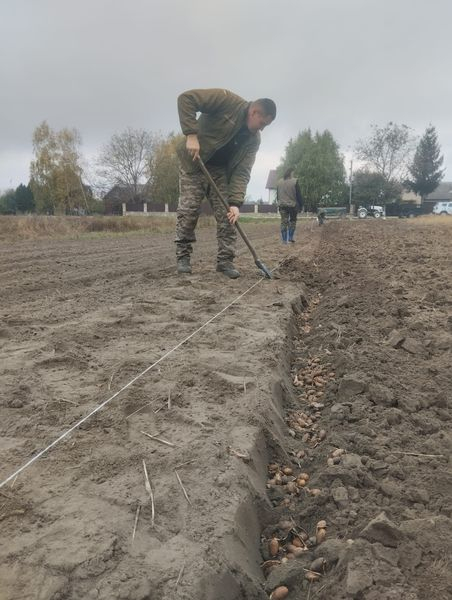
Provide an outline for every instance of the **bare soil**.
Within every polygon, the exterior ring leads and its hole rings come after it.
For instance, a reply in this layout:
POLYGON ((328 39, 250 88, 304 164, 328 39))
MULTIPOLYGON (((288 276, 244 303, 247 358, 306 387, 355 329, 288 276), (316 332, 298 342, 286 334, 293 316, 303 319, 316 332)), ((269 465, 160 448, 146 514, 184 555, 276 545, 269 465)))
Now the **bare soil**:
POLYGON ((288 587, 288 600, 418 600, 451 598, 451 452, 452 276, 452 226, 448 220, 329 222, 323 227, 302 223, 296 245, 279 245, 277 224, 245 225, 261 258, 271 268, 280 265, 276 279, 263 281, 243 245, 236 261, 243 277, 232 282, 214 270, 215 244, 213 229, 201 229, 190 277, 175 275, 172 236, 163 234, 83 240, 25 242, 1 245, 0 364, 0 483, 93 409, 173 350, 86 422, 0 490, 0 600, 159 599, 265 599, 280 586, 288 587), (319 544, 317 522, 326 520, 326 539, 319 544), (147 466, 154 502, 146 489, 143 460, 147 466), (288 545, 298 538, 303 550, 296 555, 288 545), (272 538, 278 540, 272 556, 269 549, 272 538), (147 437, 146 432, 173 445, 147 437))

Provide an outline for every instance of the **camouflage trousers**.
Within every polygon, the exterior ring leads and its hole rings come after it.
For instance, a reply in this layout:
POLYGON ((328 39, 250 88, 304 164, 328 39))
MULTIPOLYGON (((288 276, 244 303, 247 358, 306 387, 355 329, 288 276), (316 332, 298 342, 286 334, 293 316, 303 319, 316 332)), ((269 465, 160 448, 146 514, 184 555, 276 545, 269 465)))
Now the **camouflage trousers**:
POLYGON ((279 210, 281 218, 281 229, 287 229, 290 231, 295 231, 296 224, 297 220, 297 207, 280 207, 279 210))
MULTIPOLYGON (((195 230, 200 213, 202 201, 207 198, 213 210, 217 225, 218 252, 217 257, 218 262, 232 261, 235 255, 236 229, 228 221, 225 208, 201 172, 190 174, 179 168, 179 201, 177 210, 176 233, 176 258, 190 256, 193 250, 192 243, 196 241, 195 230)), ((209 173, 226 200, 228 199, 226 173, 226 169, 222 167, 208 166, 209 173)))

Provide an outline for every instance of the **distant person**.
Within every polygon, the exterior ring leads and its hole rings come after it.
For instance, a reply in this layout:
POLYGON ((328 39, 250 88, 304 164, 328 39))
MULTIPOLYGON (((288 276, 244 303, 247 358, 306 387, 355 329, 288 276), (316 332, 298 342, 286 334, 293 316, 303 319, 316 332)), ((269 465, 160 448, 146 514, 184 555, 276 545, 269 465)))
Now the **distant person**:
POLYGON ((181 128, 187 139, 178 149, 180 161, 179 181, 180 193, 177 211, 176 242, 177 272, 181 274, 193 272, 190 262, 192 243, 196 241, 195 231, 203 198, 207 197, 213 209, 217 225, 218 248, 216 270, 233 279, 241 275, 232 262, 235 256, 236 230, 234 226, 239 217, 239 207, 243 204, 251 172, 260 143, 260 132, 276 118, 276 105, 272 100, 265 98, 249 102, 225 89, 194 89, 182 93, 177 100, 181 128), (224 207, 205 179, 197 163, 198 156, 202 159, 214 181, 230 205, 230 209, 227 213, 224 207))
POLYGON ((318 207, 317 210, 317 218, 319 226, 324 224, 326 217, 326 211, 324 207, 318 207))
POLYGON ((281 216, 281 238, 283 243, 286 244, 289 242, 294 243, 294 236, 297 220, 297 213, 301 211, 303 206, 302 198, 297 178, 293 177, 293 168, 288 168, 284 174, 283 178, 278 181, 277 186, 277 203, 279 207, 279 211, 281 216))

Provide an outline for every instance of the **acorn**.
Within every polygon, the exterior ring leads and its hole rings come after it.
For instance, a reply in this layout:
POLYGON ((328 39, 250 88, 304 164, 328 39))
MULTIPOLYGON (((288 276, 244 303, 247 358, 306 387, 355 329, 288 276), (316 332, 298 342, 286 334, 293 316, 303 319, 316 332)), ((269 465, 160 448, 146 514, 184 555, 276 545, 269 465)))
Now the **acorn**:
POLYGON ((326 529, 324 528, 318 528, 316 532, 316 544, 318 545, 325 541, 326 537, 326 529))
POLYGON ((279 586, 272 592, 270 596, 270 600, 284 600, 290 592, 286 586, 279 586))
POLYGON ((297 493, 298 490, 297 485, 295 482, 292 481, 288 483, 287 482, 286 489, 288 493, 293 494, 297 493))
POLYGON ((293 522, 289 520, 281 520, 277 525, 278 528, 286 531, 290 530, 293 526, 293 522))
POLYGON ((330 456, 333 458, 338 457, 342 455, 346 452, 345 449, 340 448, 336 448, 331 454, 330 456))
POLYGON ((297 533, 297 537, 298 537, 304 542, 305 542, 309 539, 309 535, 304 531, 300 531, 302 532, 297 533))
POLYGON ((326 561, 323 557, 319 557, 312 562, 310 566, 310 570, 321 574, 325 572, 326 565, 326 561))
POLYGON ((279 542, 276 538, 272 538, 269 543, 269 552, 272 557, 278 556, 277 555, 279 551, 279 542))

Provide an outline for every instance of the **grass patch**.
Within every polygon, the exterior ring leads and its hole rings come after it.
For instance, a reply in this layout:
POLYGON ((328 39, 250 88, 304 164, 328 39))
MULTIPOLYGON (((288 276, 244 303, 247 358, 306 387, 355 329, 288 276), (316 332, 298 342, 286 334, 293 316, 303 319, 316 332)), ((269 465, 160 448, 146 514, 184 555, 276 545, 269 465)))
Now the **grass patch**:
POLYGON ((248 216, 245 214, 241 214, 240 217, 239 222, 242 223, 251 223, 256 224, 269 223, 278 222, 282 219, 277 215, 273 217, 260 217, 248 216))
MULTIPOLYGON (((47 239, 72 239, 118 235, 144 234, 146 233, 161 234, 174 232, 175 224, 175 214, 143 217, 139 216, 128 217, 116 216, 98 216, 76 217, 31 215, 33 216, 0 216, 0 241, 13 241, 47 239)), ((198 227, 211 227, 214 223, 214 218, 209 216, 200 216, 198 227)))

